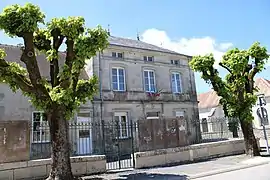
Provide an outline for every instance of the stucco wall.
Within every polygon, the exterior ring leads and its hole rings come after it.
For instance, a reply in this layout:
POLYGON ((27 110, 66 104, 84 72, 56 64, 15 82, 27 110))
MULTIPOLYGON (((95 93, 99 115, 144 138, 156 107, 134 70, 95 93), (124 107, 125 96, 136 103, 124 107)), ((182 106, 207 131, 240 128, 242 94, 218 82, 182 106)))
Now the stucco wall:
POLYGON ((139 152, 135 153, 135 168, 146 168, 158 166, 166 166, 171 164, 175 164, 211 158, 221 156, 237 154, 244 153, 245 148, 243 139, 234 139, 225 141, 208 143, 192 145, 184 147, 176 148, 165 149, 153 151, 139 152))
POLYGON ((0 103, 0 119, 1 121, 8 120, 27 120, 31 119, 31 115, 32 111, 30 103, 28 102, 28 98, 24 97, 21 92, 21 91, 16 92, 18 93, 13 93, 9 87, 5 84, 0 83, 1 96, 0 103))
MULTIPOLYGON (((24 161, 20 162, 8 163, 1 164, 0 169, 0 180, 12 180, 29 179, 44 178, 48 176, 50 172, 51 166, 51 160, 49 159, 39 159, 41 160, 24 161)), ((97 173, 102 173, 106 171, 106 159, 104 155, 97 155, 95 156, 72 157, 71 159, 71 163, 73 174, 77 176, 82 175, 87 175, 97 173)))
MULTIPOLYGON (((143 70, 146 69, 155 70, 156 84, 158 89, 161 89, 165 92, 171 92, 171 85, 170 72, 179 72, 182 76, 182 80, 183 92, 191 91, 191 89, 195 90, 194 77, 194 72, 189 73, 190 69, 188 67, 188 61, 187 57, 183 56, 172 55, 164 53, 154 52, 142 50, 111 46, 111 47, 104 51, 101 56, 102 82, 102 90, 111 90, 111 67, 121 67, 125 68, 126 74, 126 83, 127 91, 144 91, 143 82, 143 70), (121 52, 125 54, 123 59, 112 58, 111 55, 112 52, 121 52), (143 62, 143 55, 154 56, 154 62, 143 62), (171 60, 180 60, 181 65, 177 66, 175 65, 171 65, 171 60), (192 88, 190 87, 192 83, 192 88)), ((98 67, 98 61, 94 64, 98 67)))

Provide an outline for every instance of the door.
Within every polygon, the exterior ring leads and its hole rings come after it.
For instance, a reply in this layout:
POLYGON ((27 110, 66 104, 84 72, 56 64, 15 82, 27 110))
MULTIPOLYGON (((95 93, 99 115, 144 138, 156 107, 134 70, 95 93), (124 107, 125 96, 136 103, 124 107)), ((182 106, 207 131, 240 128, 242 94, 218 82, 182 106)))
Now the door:
POLYGON ((92 153, 92 138, 91 123, 91 119, 88 117, 77 117, 78 127, 77 133, 78 133, 77 147, 77 151, 78 155, 88 155, 92 153))

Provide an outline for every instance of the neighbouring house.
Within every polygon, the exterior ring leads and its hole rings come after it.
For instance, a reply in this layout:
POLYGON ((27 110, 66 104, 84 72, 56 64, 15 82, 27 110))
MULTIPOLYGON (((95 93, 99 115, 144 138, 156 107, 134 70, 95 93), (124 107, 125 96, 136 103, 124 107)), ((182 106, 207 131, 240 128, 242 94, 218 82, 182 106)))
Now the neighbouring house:
MULTIPOLYGON (((125 141, 130 141, 133 135, 129 127, 131 123, 140 120, 148 120, 160 118, 181 118, 187 121, 199 118, 197 95, 195 85, 194 73, 188 65, 191 57, 137 40, 111 36, 110 35, 109 40, 110 46, 105 50, 97 54, 97 56, 87 61, 87 65, 81 75, 81 78, 89 78, 94 74, 98 76, 100 84, 99 87, 99 93, 94 97, 93 101, 82 105, 71 122, 83 123, 88 122, 92 124, 109 124, 106 128, 99 126, 88 125, 81 128, 76 127, 71 128, 73 151, 74 154, 85 154, 100 153, 102 149, 118 148, 116 144, 111 147, 100 147, 105 145, 99 141, 103 134, 109 134, 111 139, 118 138, 123 142, 122 146, 126 147, 125 141), (117 130, 113 130, 115 123, 118 127, 117 130)), ((37 111, 20 92, 13 93, 6 84, 0 84, 0 121, 6 121, 25 120, 31 122, 30 146, 32 154, 40 149, 49 149, 49 143, 50 141, 48 124, 42 111, 37 111)), ((0 45, 7 53, 6 60, 18 62, 23 65, 20 61, 21 50, 18 46, 0 45)), ((49 64, 46 60, 44 55, 40 54, 37 58, 41 74, 45 77, 49 77, 49 64)), ((188 138, 193 140, 196 135, 189 133, 188 138)), ((192 126, 188 126, 186 130, 192 132, 192 126)))
MULTIPOLYGON (((201 120, 201 128, 203 132, 212 132, 216 131, 221 128, 219 127, 221 126, 214 126, 213 120, 223 118, 224 116, 223 108, 219 103, 219 99, 220 99, 217 95, 215 91, 211 90, 211 91, 204 93, 198 95, 198 99, 199 103, 198 105, 199 109, 199 116, 201 120)), ((254 85, 258 88, 258 92, 255 92, 258 96, 262 94, 263 94, 266 100, 266 105, 262 107, 265 108, 268 113, 270 112, 270 81, 266 79, 262 78, 256 78, 255 81, 254 85)), ((260 116, 259 113, 260 110, 258 102, 257 103, 253 108, 252 107, 254 119, 253 124, 255 129, 260 130, 262 129, 260 116)), ((269 120, 267 117, 265 123, 267 129, 269 129, 269 120)), ((227 125, 228 127, 227 122, 223 121, 222 124, 226 129, 227 125)))

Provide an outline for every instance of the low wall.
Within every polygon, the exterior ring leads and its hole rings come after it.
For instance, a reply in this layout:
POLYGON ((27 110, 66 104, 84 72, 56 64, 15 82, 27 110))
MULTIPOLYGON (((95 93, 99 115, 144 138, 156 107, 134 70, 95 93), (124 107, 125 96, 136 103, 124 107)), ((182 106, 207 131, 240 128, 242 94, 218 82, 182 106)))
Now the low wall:
POLYGON ((139 152, 135 153, 135 168, 143 168, 160 166, 164 166, 174 164, 180 164, 180 163, 196 161, 213 158, 215 157, 238 154, 244 153, 245 149, 244 140, 242 139, 235 139, 229 140, 224 141, 207 143, 191 145, 190 146, 174 148, 157 150, 153 151, 139 152))
MULTIPOLYGON (((46 177, 49 175, 51 167, 51 159, 41 159, 39 160, 24 161, 20 162, 6 163, 0 164, 0 180, 17 180, 21 179, 42 178, 46 177)), ((74 175, 87 175, 97 173, 102 173, 106 171, 106 159, 105 155, 96 155, 94 156, 87 156, 75 157, 71 157, 71 162, 72 170, 74 175)))

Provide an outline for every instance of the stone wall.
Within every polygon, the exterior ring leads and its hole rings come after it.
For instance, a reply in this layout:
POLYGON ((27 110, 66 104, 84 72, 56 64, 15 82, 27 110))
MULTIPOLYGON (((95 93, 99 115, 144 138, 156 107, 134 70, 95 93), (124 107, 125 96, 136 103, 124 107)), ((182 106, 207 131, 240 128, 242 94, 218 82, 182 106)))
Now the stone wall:
POLYGON ((28 121, 22 121, 18 120, 20 121, 0 121, 0 163, 9 162, 21 161, 25 160, 29 160, 30 148, 30 140, 29 125, 28 121))
POLYGON ((200 160, 209 159, 215 157, 230 155, 239 154, 244 153, 245 148, 243 139, 234 139, 232 140, 223 141, 217 142, 207 143, 192 145, 184 147, 173 148, 157 150, 153 151, 139 152, 135 153, 135 168, 145 168, 159 166, 165 166, 173 164, 178 164, 186 162, 196 161, 200 160))
MULTIPOLYGON (((4 163, 0 165, 0 180, 14 180, 40 178, 44 178, 48 176, 50 171, 51 165, 51 159, 39 159, 41 160, 24 161, 20 162, 8 163, 4 163)), ((71 163, 73 174, 76 176, 86 175, 98 173, 102 173, 106 171, 106 159, 104 155, 97 155, 95 156, 87 156, 75 157, 71 157, 71 163)))

